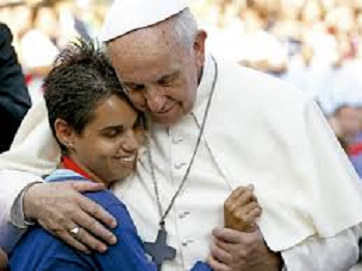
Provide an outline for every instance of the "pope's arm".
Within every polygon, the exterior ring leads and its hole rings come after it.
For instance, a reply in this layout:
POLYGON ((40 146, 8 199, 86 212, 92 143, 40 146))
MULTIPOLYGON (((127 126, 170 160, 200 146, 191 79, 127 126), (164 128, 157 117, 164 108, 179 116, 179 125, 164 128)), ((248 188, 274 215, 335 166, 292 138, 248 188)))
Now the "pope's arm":
MULTIPOLYGON (((352 268, 357 262, 359 258, 359 249, 358 245, 361 234, 360 224, 362 220, 361 206, 362 202, 361 183, 338 143, 321 112, 314 102, 307 99, 303 102, 303 115, 294 115, 294 124, 299 117, 301 125, 297 127, 299 133, 305 133, 304 140, 298 140, 299 152, 291 153, 295 167, 301 173, 304 182, 312 184, 305 190, 306 202, 313 203, 316 208, 306 208, 305 213, 313 224, 315 232, 285 249, 273 249, 276 251, 280 251, 284 262, 284 270, 293 271, 346 271, 352 268)), ((219 230, 213 234, 219 240, 230 243, 239 240, 237 245, 233 244, 234 251, 232 255, 242 263, 243 255, 253 255, 244 252, 253 247, 245 241, 248 233, 231 232, 226 229, 219 230)), ((251 266, 250 260, 244 260, 243 268, 229 270, 247 270, 253 271, 266 270, 262 265, 251 266)), ((276 244, 270 236, 270 231, 265 231, 265 225, 258 224, 265 240, 269 245, 276 244)), ((257 252, 262 250, 256 250, 255 257, 247 257, 254 259, 262 258, 266 254, 257 252)), ((260 232, 260 238, 253 238, 254 247, 258 247, 258 240, 263 240, 260 232)), ((295 139, 291 136, 283 141, 293 143, 295 139)), ((213 257, 223 255, 221 250, 213 253, 213 257)), ((228 264, 227 255, 220 260, 228 264)), ((284 127, 283 134, 287 134, 285 126, 279 128, 279 131, 284 127)), ((235 265, 235 261, 229 261, 231 265, 235 265)), ((269 270, 279 270, 278 268, 266 269, 269 270)))
POLYGON ((305 271, 309 270, 318 271, 339 271, 343 270, 347 271, 353 268, 359 259, 360 252, 359 249, 358 242, 361 237, 361 226, 357 226, 344 231, 333 237, 326 238, 314 237, 309 238, 300 244, 292 248, 282 252, 282 256, 285 264, 285 271, 305 271))
POLYGON ((25 226, 24 217, 38 222, 45 228, 79 250, 86 251, 88 247, 100 251, 105 250, 105 243, 114 244, 116 240, 113 234, 104 227, 102 223, 111 226, 115 226, 116 222, 112 216, 97 204, 83 196, 78 192, 104 190, 104 185, 88 182, 42 183, 42 176, 51 172, 58 165, 60 154, 59 148, 52 135, 48 122, 45 102, 41 101, 32 107, 24 119, 16 136, 10 151, 0 155, 0 205, 1 209, 0 222, 0 231, 4 231, 8 222, 12 222, 16 226, 25 226), (75 239, 68 233, 76 224, 88 230, 79 238, 75 239), (41 183, 32 185, 35 181, 41 183))
POLYGON ((319 177, 329 180, 330 186, 324 186, 322 182, 314 181, 315 187, 314 194, 309 196, 315 200, 317 199, 324 203, 324 208, 321 212, 325 217, 315 215, 314 221, 320 228, 321 234, 325 237, 312 236, 299 244, 282 252, 282 256, 285 264, 285 269, 289 271, 304 271, 311 270, 322 271, 326 270, 331 271, 350 270, 356 263, 359 259, 360 252, 358 244, 362 235, 361 224, 361 213, 359 208, 362 195, 360 181, 354 171, 346 156, 338 144, 336 139, 321 112, 314 102, 307 103, 305 114, 305 120, 306 130, 309 134, 311 156, 319 177), (337 231, 338 223, 334 223, 334 228, 326 223, 328 217, 333 218, 338 222, 346 221, 346 224, 351 226, 342 231, 337 231), (334 202, 339 203, 338 208, 332 204, 334 202), (339 232, 336 234, 330 235, 333 232, 339 232))

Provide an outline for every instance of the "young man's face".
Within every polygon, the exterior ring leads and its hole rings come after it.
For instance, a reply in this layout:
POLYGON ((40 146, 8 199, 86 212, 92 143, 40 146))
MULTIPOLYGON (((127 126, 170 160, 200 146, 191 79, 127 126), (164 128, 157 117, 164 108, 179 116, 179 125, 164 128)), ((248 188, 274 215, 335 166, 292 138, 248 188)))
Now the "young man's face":
POLYGON ((133 109, 128 103, 117 96, 113 95, 98 106, 94 113, 94 119, 86 126, 81 134, 73 134, 73 146, 69 149, 70 153, 69 156, 79 165, 97 176, 105 182, 110 183, 124 178, 134 171, 136 166, 138 149, 143 142, 144 132, 140 114, 133 109))
POLYGON ((110 53, 112 64, 116 70, 120 80, 126 84, 127 89, 127 93, 133 104, 140 110, 149 112, 155 122, 168 125, 178 122, 180 118, 189 113, 192 109, 195 103, 198 84, 198 78, 201 68, 204 63, 204 40, 207 35, 203 32, 197 37, 194 45, 189 46, 181 45, 175 41, 174 35, 160 30, 155 27, 142 29, 111 42, 108 47, 110 53))

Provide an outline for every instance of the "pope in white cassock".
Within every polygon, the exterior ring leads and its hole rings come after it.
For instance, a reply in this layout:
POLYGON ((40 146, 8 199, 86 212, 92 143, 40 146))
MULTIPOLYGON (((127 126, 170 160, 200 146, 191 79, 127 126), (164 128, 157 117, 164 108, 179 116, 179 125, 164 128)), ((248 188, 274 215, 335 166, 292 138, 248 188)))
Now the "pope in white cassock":
MULTIPOLYGON (((162 271, 187 270, 198 260, 205 260, 211 252, 213 267, 218 270, 279 270, 270 257, 280 253, 286 271, 337 271, 348 270, 356 264, 359 256, 358 241, 361 235, 359 225, 362 220, 362 191, 358 178, 313 99, 283 82, 255 71, 215 58, 205 50, 206 31, 199 30, 186 4, 181 0, 116 0, 106 16, 101 38, 120 79, 127 86, 129 98, 137 108, 149 112, 152 122, 149 147, 139 159, 137 173, 128 179, 120 182, 114 187, 114 192, 128 207, 143 240, 152 242, 156 238, 160 221, 164 221, 168 236, 167 243, 177 250, 176 259, 164 263, 162 271), (233 189, 250 183, 254 184, 256 197, 264 210, 258 222, 260 230, 253 233, 242 233, 220 228, 212 234, 214 228, 223 225, 223 203, 233 189), (217 238, 219 245, 209 245, 217 238)), ((20 226, 25 224, 23 210, 28 218, 38 220, 42 225, 49 226, 43 214, 62 213, 62 203, 55 193, 47 195, 50 184, 31 185, 56 168, 60 154, 48 125, 45 106, 43 100, 32 108, 23 122, 10 151, 0 156, 0 204, 1 208, 0 231, 4 231, 8 222, 20 226), (51 196, 57 199, 52 208, 51 196), (34 204, 41 197, 41 204, 34 204)), ((62 220, 65 230, 68 220, 83 225, 69 214, 71 218, 62 220)), ((74 213, 81 211, 76 207, 74 213)))

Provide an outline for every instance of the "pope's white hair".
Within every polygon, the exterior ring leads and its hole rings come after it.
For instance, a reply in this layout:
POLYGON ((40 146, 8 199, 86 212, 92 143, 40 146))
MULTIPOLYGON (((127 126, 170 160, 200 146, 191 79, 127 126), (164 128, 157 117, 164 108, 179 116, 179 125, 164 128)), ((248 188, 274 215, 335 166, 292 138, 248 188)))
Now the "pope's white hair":
POLYGON ((171 20, 173 28, 177 37, 184 46, 189 48, 193 45, 195 38, 197 34, 198 28, 197 22, 194 16, 190 11, 188 7, 186 9, 182 11, 178 14, 174 16, 171 20))

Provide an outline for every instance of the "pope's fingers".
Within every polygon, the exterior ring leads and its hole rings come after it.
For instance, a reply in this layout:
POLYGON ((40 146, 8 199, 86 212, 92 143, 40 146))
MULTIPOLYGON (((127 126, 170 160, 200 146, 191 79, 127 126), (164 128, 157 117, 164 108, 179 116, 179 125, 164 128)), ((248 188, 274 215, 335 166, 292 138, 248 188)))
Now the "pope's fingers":
POLYGON ((87 213, 101 222, 112 228, 114 228, 117 226, 117 222, 115 218, 108 212, 98 204, 84 196, 82 196, 78 198, 78 203, 83 211, 87 213))
POLYGON ((207 260, 208 265, 213 269, 211 270, 218 271, 232 271, 232 269, 230 267, 223 263, 219 262, 211 256, 209 256, 207 260))
POLYGON ((234 250, 236 245, 235 244, 231 244, 223 241, 224 240, 216 239, 215 238, 214 243, 215 245, 222 250, 229 253, 231 255, 233 251, 234 250))
POLYGON ((98 183, 87 181, 68 181, 64 183, 66 183, 72 186, 76 191, 81 192, 91 192, 100 191, 106 189, 106 186, 102 183, 98 183))
POLYGON ((52 219, 47 220, 39 220, 39 223, 42 227, 53 235, 59 238, 66 243, 79 251, 90 254, 90 252, 86 246, 80 242, 75 239, 70 233, 71 229, 75 228, 76 226, 75 224, 69 221, 68 222, 68 226, 62 225, 56 221, 52 219))
POLYGON ((106 251, 107 250, 107 246, 98 240, 88 232, 84 228, 76 226, 69 230, 71 236, 75 239, 93 250, 95 250, 102 253, 106 251))
POLYGON ((211 254, 214 258, 220 262, 226 263, 227 264, 231 262, 232 260, 232 254, 230 254, 228 250, 226 250, 218 245, 218 243, 214 243, 210 246, 210 250, 211 254))
POLYGON ((99 205, 91 200, 85 197, 79 199, 79 204, 81 208, 82 212, 77 213, 79 214, 74 214, 73 218, 76 223, 91 233, 105 241, 109 244, 114 245, 117 241, 115 236, 100 223, 102 222, 110 226, 110 227, 114 227, 118 224, 111 214, 110 214, 99 205))
POLYGON ((215 238, 216 238, 223 241, 228 243, 235 244, 242 242, 242 237, 247 234, 249 233, 243 233, 239 231, 227 228, 216 227, 212 232, 215 238))
POLYGON ((83 252, 87 254, 90 254, 90 252, 88 248, 82 243, 79 241, 72 235, 68 232, 65 232, 58 236, 58 237, 68 244, 69 245, 79 251, 83 252))

